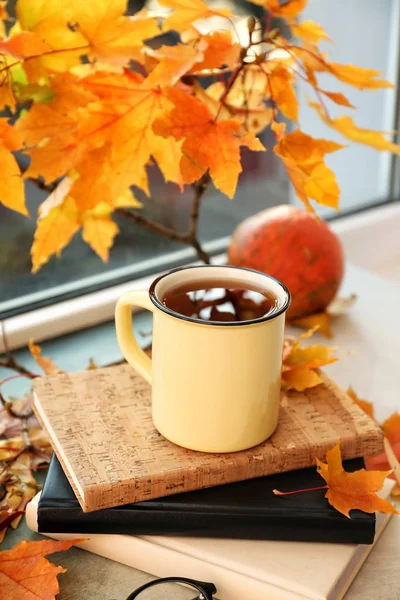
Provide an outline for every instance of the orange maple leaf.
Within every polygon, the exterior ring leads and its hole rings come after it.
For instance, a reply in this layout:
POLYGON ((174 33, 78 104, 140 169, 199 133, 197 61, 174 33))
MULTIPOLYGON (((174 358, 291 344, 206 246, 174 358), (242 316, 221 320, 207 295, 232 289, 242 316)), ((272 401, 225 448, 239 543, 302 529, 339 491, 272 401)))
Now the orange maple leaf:
POLYGON ((355 108, 350 102, 342 93, 334 92, 323 90, 320 88, 318 88, 318 91, 326 96, 332 101, 336 104, 341 106, 345 106, 349 108, 355 108))
POLYGON ((51 376, 61 374, 64 372, 49 358, 41 356, 41 350, 40 346, 35 344, 33 340, 31 339, 28 344, 28 347, 32 355, 36 362, 47 376, 51 376))
POLYGON ((187 43, 196 44, 197 49, 200 42, 203 55, 203 59, 195 63, 191 68, 191 72, 198 72, 207 69, 211 70, 226 66, 232 68, 238 63, 240 56, 240 51, 241 47, 239 43, 234 43, 231 32, 229 31, 213 31, 203 35, 195 28, 193 28, 181 37, 187 43))
POLYGON ((210 6, 202 0, 159 0, 159 3, 163 6, 170 8, 174 10, 173 14, 165 19, 163 25, 163 30, 174 30, 180 32, 189 29, 194 22, 200 19, 216 16, 230 17, 232 13, 230 9, 222 8, 215 8, 210 6))
POLYGON ((0 588, 2 592, 2 598, 9 600, 55 600, 55 596, 59 593, 59 585, 57 579, 57 575, 66 571, 63 567, 54 565, 43 557, 49 554, 66 550, 83 540, 74 540, 56 541, 52 540, 21 542, 10 550, 0 552, 0 588))
POLYGON ((300 341, 311 336, 317 328, 313 328, 300 336, 299 340, 292 338, 287 338, 284 343, 281 385, 282 389, 287 390, 293 389, 299 391, 318 385, 323 382, 316 369, 334 362, 338 359, 333 354, 335 349, 323 345, 301 346, 300 341))
POLYGON ((298 23, 294 23, 290 24, 292 31, 295 36, 308 41, 314 44, 316 44, 322 40, 332 41, 326 32, 321 25, 311 20, 307 20, 298 23))
POLYGON ((214 120, 209 110, 200 100, 177 89, 169 89, 168 96, 174 104, 174 108, 154 123, 154 131, 158 134, 168 137, 172 135, 176 140, 183 140, 182 151, 181 170, 185 183, 191 183, 197 180, 209 169, 211 177, 216 187, 231 198, 235 192, 239 175, 242 170, 240 159, 240 147, 245 146, 255 151, 265 151, 264 145, 251 133, 240 136, 240 121, 236 119, 231 119, 220 122, 214 120))
POLYGON ((376 495, 377 491, 381 490, 385 479, 390 475, 391 471, 366 471, 364 468, 354 472, 346 472, 343 468, 340 449, 340 441, 333 448, 327 451, 326 459, 328 463, 324 463, 317 459, 317 469, 319 473, 327 483, 328 490, 325 496, 333 507, 346 516, 350 518, 349 511, 353 509, 359 509, 365 512, 372 513, 376 511, 385 513, 400 514, 396 509, 388 500, 381 498, 376 495))
POLYGON ((19 166, 12 152, 20 147, 22 143, 22 138, 8 122, 6 118, 0 118, 0 162, 2 169, 0 180, 0 203, 24 215, 28 215, 25 203, 24 185, 19 166))
POLYGON ((280 110, 285 116, 294 121, 298 121, 298 108, 299 104, 297 98, 294 88, 294 75, 290 70, 284 67, 279 66, 274 68, 269 72, 265 69, 265 73, 268 80, 268 85, 266 89, 270 96, 272 101, 275 102, 280 110))
POLYGON ((23 31, 18 33, 17 33, 6 39, 0 41, 0 53, 5 53, 18 59, 24 59, 29 57, 38 56, 51 51, 52 50, 51 46, 42 40, 40 36, 33 32, 27 31, 23 31))
POLYGON ((289 0, 282 5, 279 0, 251 0, 256 4, 263 6, 271 15, 279 17, 288 18, 292 18, 296 17, 303 11, 307 4, 309 0, 289 0))
POLYGON ((346 138, 365 145, 371 146, 379 151, 389 151, 394 153, 400 155, 400 146, 385 138, 381 132, 364 128, 361 128, 356 125, 351 117, 346 115, 333 119, 328 117, 321 105, 317 103, 311 102, 308 104, 317 111, 321 118, 326 124, 340 133, 346 138))
POLYGON ((400 444, 400 413, 395 412, 383 422, 382 426, 384 434, 387 438, 391 444, 400 444))
POLYGON ((345 146, 326 140, 313 138, 297 129, 282 137, 274 148, 274 152, 282 159, 297 195, 303 202, 308 211, 314 211, 309 199, 315 199, 319 204, 338 209, 340 191, 334 174, 324 162, 325 154, 339 150, 345 146))
POLYGON ((155 67, 148 76, 143 83, 143 88, 151 88, 157 85, 162 86, 174 85, 178 80, 190 70, 192 66, 202 61, 205 55, 201 52, 201 48, 196 48, 182 44, 178 44, 174 46, 163 46, 157 49, 150 49, 146 50, 146 55, 158 61, 155 67))

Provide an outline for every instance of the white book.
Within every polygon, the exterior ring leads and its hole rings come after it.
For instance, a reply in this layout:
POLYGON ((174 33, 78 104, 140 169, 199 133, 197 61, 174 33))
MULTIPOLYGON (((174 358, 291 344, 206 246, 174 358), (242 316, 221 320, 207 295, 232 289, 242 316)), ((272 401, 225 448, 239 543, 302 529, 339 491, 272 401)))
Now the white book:
MULTIPOLYGON (((339 600, 343 597, 374 545, 362 545, 246 540, 151 536, 141 536, 98 534, 53 534, 43 534, 55 539, 88 538, 77 546, 83 549, 159 577, 175 575, 213 582, 217 588, 216 599, 225 600, 339 600)), ((27 524, 33 531, 37 531, 37 509, 40 493, 28 504, 26 514, 27 524)), ((391 516, 377 513, 375 544, 391 516)), ((387 482, 383 495, 388 495, 391 485, 387 482)))

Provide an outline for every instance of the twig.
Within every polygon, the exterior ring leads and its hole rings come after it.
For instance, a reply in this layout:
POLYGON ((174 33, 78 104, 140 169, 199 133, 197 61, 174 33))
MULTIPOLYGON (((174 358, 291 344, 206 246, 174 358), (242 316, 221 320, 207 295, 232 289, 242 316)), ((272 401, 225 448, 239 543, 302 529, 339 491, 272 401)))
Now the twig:
POLYGON ((38 189, 51 193, 56 189, 57 185, 56 183, 51 184, 47 184, 40 180, 35 178, 34 178, 29 177, 28 180, 35 185, 38 189))
MULTIPOLYGON (((1 322, 1 334, 3 342, 6 359, 4 360, 0 359, 0 367, 10 369, 15 371, 22 375, 32 379, 39 376, 32 372, 21 365, 14 358, 8 345, 4 322, 1 322)), ((1 395, 0 402, 3 403, 4 399, 1 395)))
POLYGON ((210 182, 210 177, 207 172, 194 186, 195 194, 193 200, 188 233, 180 233, 173 229, 151 220, 137 213, 124 209, 117 209, 115 212, 120 215, 143 227, 168 239, 190 245, 194 248, 199 259, 208 265, 210 262, 210 257, 202 247, 198 237, 198 223, 201 201, 210 182))

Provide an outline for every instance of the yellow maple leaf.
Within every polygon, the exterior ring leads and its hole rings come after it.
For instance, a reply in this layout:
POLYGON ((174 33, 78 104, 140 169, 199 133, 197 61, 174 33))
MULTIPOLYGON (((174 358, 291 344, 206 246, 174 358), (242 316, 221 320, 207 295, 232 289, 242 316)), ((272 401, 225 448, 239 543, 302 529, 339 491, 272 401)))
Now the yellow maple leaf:
POLYGON ((314 371, 306 367, 297 367, 283 373, 282 378, 281 386, 283 390, 295 390, 300 392, 306 389, 314 387, 322 383, 320 376, 314 371))
POLYGON ((369 69, 349 64, 350 65, 345 65, 329 62, 328 65, 328 69, 336 78, 345 83, 362 90, 365 89, 392 88, 393 84, 385 80, 377 79, 381 74, 380 72, 373 69, 369 69))
POLYGON ((0 201, 3 205, 24 215, 28 215, 25 203, 25 196, 23 180, 19 166, 12 152, 20 147, 21 143, 21 138, 15 130, 8 122, 6 118, 0 118, 0 163, 2 170, 0 181, 0 201))
POLYGON ((231 17, 231 10, 224 8, 216 8, 210 7, 207 3, 202 0, 159 0, 159 3, 163 6, 170 8, 174 10, 173 14, 169 16, 164 20, 163 27, 165 31, 169 30, 184 31, 191 27, 194 22, 200 19, 216 16, 231 17))
POLYGON ((307 329, 308 330, 317 327, 318 332, 322 335, 328 338, 332 338, 333 334, 331 328, 331 320, 330 315, 326 312, 317 313, 303 317, 297 318, 292 321, 290 321, 290 325, 307 329))
POLYGON ((59 198, 50 197, 46 200, 50 200, 46 210, 42 210, 38 220, 31 251, 32 263, 32 272, 34 273, 38 271, 40 267, 48 261, 51 255, 58 253, 68 244, 80 227, 75 201, 62 190, 62 194, 58 188, 52 194, 56 194, 58 190, 59 198))
POLYGON ((285 390, 293 389, 299 391, 319 385, 322 381, 316 369, 328 364, 334 363, 337 359, 334 355, 335 348, 330 348, 320 344, 308 346, 300 346, 301 340, 308 338, 314 333, 317 328, 316 326, 300 336, 299 340, 292 338, 287 338, 284 343, 283 353, 282 374, 281 387, 285 390))
POLYGON ((118 208, 142 208, 142 203, 138 200, 130 188, 115 198, 113 202, 113 207, 118 208))
POLYGON ((88 243, 104 262, 107 262, 109 257, 109 251, 113 243, 115 236, 119 233, 119 228, 112 220, 110 215, 111 209, 106 205, 98 204, 96 209, 85 214, 83 218, 83 231, 82 236, 84 241, 88 243))
POLYGON ((303 11, 307 4, 309 0, 289 0, 283 4, 278 0, 251 0, 256 4, 263 6, 271 15, 278 17, 288 18, 292 18, 296 17, 303 11))
POLYGON ((354 472, 348 472, 344 471, 341 458, 340 445, 339 441, 334 447, 328 450, 325 463, 317 459, 317 470, 326 482, 328 486, 328 490, 325 496, 333 507, 346 516, 350 518, 349 511, 353 509, 358 509, 368 513, 372 513, 376 511, 386 513, 399 514, 395 507, 387 500, 379 497, 375 494, 382 488, 384 481, 391 471, 366 471, 364 468, 354 472))
POLYGON ((47 69, 60 72, 79 64, 81 56, 87 55, 93 58, 127 64, 131 58, 140 58, 140 50, 143 44, 143 40, 156 36, 159 32, 156 18, 143 11, 132 17, 125 16, 127 0, 87 0, 83 3, 79 0, 64 0, 62 10, 60 10, 59 0, 47 0, 39 3, 35 0, 19 0, 17 4, 17 17, 23 29, 34 33, 41 37, 43 41, 56 51, 39 59, 36 63, 26 63, 28 75, 32 77, 39 75, 38 64, 47 69))
POLYGON ((389 151, 394 153, 400 155, 400 146, 385 138, 381 132, 364 128, 358 127, 350 116, 344 116, 332 119, 327 116, 320 104, 316 103, 310 102, 310 106, 316 109, 321 118, 326 124, 340 133, 347 139, 370 146, 379 151, 389 151))
POLYGON ((0 144, 0 161, 2 172, 0 179, 0 201, 3 205, 24 215, 28 215, 25 203, 24 186, 19 166, 14 156, 10 151, 0 144))
POLYGON ((183 140, 182 150, 183 154, 180 166, 185 183, 191 183, 197 180, 208 170, 215 185, 219 190, 232 198, 236 189, 239 174, 242 170, 240 159, 240 146, 246 146, 252 150, 263 151, 264 147, 259 140, 249 133, 244 136, 239 135, 241 123, 236 118, 220 122, 216 122, 205 105, 196 98, 176 89, 169 89, 168 96, 175 105, 171 111, 165 114, 163 118, 155 122, 154 129, 157 133, 166 137, 172 136, 177 140, 183 140))
POLYGON ((313 138, 297 130, 283 136, 274 148, 274 152, 282 159, 297 194, 309 211, 313 211, 310 199, 316 200, 319 204, 329 206, 333 208, 338 208, 340 191, 334 174, 324 162, 323 158, 325 154, 339 150, 345 146, 327 140, 313 138))
POLYGON ((307 20, 298 23, 294 23, 290 25, 291 28, 294 35, 304 40, 310 41, 311 43, 316 44, 323 40, 331 41, 330 37, 326 32, 321 25, 311 20, 307 20))

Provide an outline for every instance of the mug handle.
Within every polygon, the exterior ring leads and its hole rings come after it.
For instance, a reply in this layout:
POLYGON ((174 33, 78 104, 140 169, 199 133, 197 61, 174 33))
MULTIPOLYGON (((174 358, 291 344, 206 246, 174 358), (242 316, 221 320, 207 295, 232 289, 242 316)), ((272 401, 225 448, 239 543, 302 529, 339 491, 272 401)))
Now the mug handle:
POLYGON ((154 312, 155 308, 148 295, 148 291, 131 291, 124 294, 117 302, 115 312, 115 322, 117 338, 122 354, 128 363, 144 378, 151 384, 152 380, 152 362, 150 358, 142 349, 139 345, 134 335, 132 325, 132 306, 138 306, 154 312))

